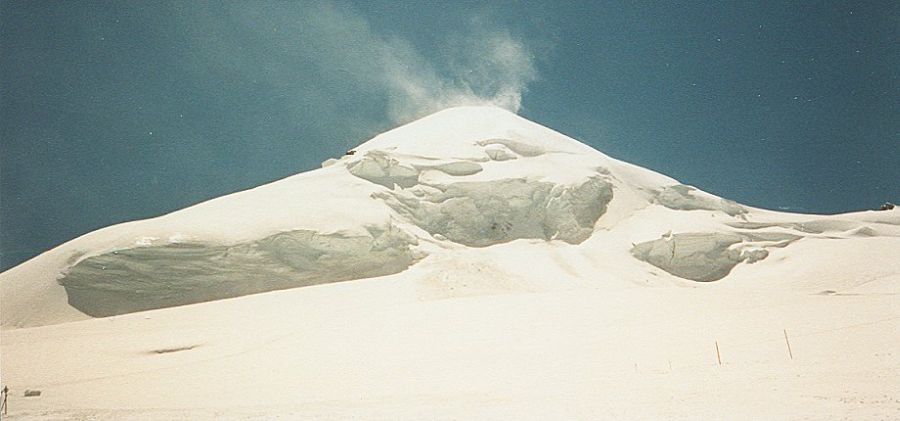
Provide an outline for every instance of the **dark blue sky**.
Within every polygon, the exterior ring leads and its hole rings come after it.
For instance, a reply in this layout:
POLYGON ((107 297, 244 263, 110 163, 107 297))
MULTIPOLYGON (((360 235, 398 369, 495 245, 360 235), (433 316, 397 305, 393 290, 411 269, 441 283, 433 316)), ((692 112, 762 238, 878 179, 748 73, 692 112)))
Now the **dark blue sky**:
POLYGON ((0 263, 2 270, 77 236, 114 223, 150 217, 307 170, 382 131, 465 97, 501 98, 520 107, 519 114, 581 140, 610 155, 655 170, 718 195, 758 207, 826 214, 873 208, 886 201, 900 201, 900 13, 897 2, 546 2, 436 2, 422 5, 411 2, 266 3, 248 2, 4 2, 0 4, 0 263))

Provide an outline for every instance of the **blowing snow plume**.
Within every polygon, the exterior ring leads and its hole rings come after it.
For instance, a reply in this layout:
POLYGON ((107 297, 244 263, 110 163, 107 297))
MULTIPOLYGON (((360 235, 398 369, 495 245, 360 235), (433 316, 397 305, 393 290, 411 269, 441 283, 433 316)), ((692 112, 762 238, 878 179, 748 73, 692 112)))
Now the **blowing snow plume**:
MULTIPOLYGON (((362 18, 349 9, 327 6, 323 14, 347 25, 346 32, 358 35, 362 51, 346 51, 336 52, 346 68, 363 63, 376 66, 374 73, 369 66, 350 75, 357 77, 375 77, 375 87, 380 87, 388 99, 388 114, 394 122, 405 122, 449 107, 469 105, 493 105, 515 112, 520 109, 522 96, 527 86, 537 76, 533 55, 525 44, 504 28, 476 19, 471 20, 463 32, 466 36, 456 36, 444 41, 438 50, 444 53, 431 59, 422 54, 409 42, 403 39, 382 37, 362 18), (373 62, 360 61, 358 54, 367 49, 377 54, 373 62)), ((344 31, 329 24, 326 30, 344 31)))
MULTIPOLYGON (((538 76, 533 62, 534 56, 524 44, 504 30, 486 29, 467 31, 468 37, 459 37, 447 41, 444 73, 439 72, 431 62, 417 60, 409 54, 385 56, 384 76, 388 86, 389 104, 389 114, 394 121, 406 121, 449 107, 468 105, 492 105, 516 112, 520 109, 522 97, 527 85, 538 76), (410 62, 420 62, 421 66, 410 66, 410 62)), ((398 42, 394 47, 397 52, 405 49, 405 43, 398 42)))
POLYGON ((307 116, 311 109, 324 115, 370 114, 376 106, 395 123, 404 123, 448 107, 466 105, 493 105, 517 112, 527 85, 537 77, 533 54, 524 41, 502 26, 481 18, 469 20, 459 25, 458 35, 426 44, 416 44, 396 34, 387 35, 351 6, 324 2, 307 3, 269 3, 264 5, 245 3, 230 3, 215 6, 198 4, 181 5, 177 14, 187 38, 196 44, 187 60, 198 74, 225 73, 240 80, 277 86, 288 100, 283 106, 307 116))

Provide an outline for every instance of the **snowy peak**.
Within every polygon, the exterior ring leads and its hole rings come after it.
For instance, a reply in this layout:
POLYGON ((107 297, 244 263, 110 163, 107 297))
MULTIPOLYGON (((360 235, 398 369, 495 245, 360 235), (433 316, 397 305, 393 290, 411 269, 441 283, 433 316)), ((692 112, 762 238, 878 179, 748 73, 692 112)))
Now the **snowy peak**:
MULTIPOLYGON (((675 184, 675 180, 645 169, 613 159, 579 141, 526 119, 502 108, 487 106, 466 106, 446 109, 379 135, 352 150, 352 154, 338 160, 332 159, 322 164, 327 167, 341 162, 356 175, 376 173, 372 161, 383 167, 384 177, 395 180, 400 187, 410 187, 423 173, 422 169, 435 169, 452 176, 469 176, 485 171, 479 178, 498 178, 510 176, 532 179, 544 179, 567 184, 578 182, 595 173, 612 176, 633 187, 654 189, 675 184)), ((392 188, 391 180, 383 179, 374 182, 392 188)), ((423 174, 426 178, 436 174, 423 174)))
POLYGON ((594 150, 577 141, 545 127, 532 122, 504 109, 490 106, 466 106, 446 109, 382 134, 359 146, 356 150, 360 152, 375 150, 392 151, 396 153, 426 157, 461 158, 479 158, 484 156, 479 147, 489 144, 502 144, 527 156, 556 152, 575 153, 598 153, 594 150))
POLYGON ((811 221, 806 217, 755 210, 682 184, 666 176, 609 157, 576 140, 496 107, 460 107, 444 110, 375 137, 339 159, 327 160, 320 169, 203 203, 161 217, 104 228, 74 240, 2 274, 2 326, 30 326, 176 306, 276 290, 385 276, 411 276, 426 297, 451 297, 530 288, 557 288, 577 282, 596 283, 596 273, 606 273, 605 283, 646 284, 648 277, 662 283, 713 282, 730 276, 735 269, 772 261, 767 256, 806 238, 874 237, 900 234, 896 216, 886 223, 851 220, 835 222, 811 221), (517 256, 544 262, 540 270, 524 264, 517 256))
MULTIPOLYGON (((370 196, 389 207, 398 219, 414 226, 424 240, 446 240, 468 246, 480 247, 522 239, 560 240, 576 245, 590 237, 596 222, 605 213, 617 190, 624 191, 645 187, 646 180, 636 184, 619 178, 618 168, 624 166, 577 141, 499 108, 485 107, 460 107, 442 111, 376 137, 340 160, 328 162, 326 166, 344 167, 352 175, 380 187, 370 196)), ((643 178, 654 180, 648 185, 670 181, 646 170, 643 178)))

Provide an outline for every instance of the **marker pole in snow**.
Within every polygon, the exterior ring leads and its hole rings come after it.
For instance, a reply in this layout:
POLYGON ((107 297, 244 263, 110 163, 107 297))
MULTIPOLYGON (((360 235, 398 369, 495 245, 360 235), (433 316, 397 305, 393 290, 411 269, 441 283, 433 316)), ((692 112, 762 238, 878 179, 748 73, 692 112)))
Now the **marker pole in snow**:
POLYGON ((717 355, 718 365, 721 366, 722 364, 722 362, 719 347, 717 340, 715 342, 716 351, 717 355))
POLYGON ((789 354, 791 361, 793 358, 792 351, 788 338, 786 331, 786 329, 784 329, 783 332, 784 332, 784 336, 789 354))
POLYGON ((3 416, 7 414, 8 404, 7 406, 8 392, 9 391, 8 387, 4 386, 2 390, 2 404, 0 404, 0 409, 2 409, 3 416))

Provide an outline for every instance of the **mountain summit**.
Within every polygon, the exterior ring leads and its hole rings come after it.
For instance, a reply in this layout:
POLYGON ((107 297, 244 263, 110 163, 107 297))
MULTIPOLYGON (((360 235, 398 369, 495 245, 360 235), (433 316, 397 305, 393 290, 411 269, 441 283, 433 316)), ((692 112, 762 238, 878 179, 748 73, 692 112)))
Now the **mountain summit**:
POLYGON ((448 109, 374 137, 343 157, 326 161, 322 168, 203 203, 156 218, 112 226, 77 238, 0 275, 3 327, 34 326, 183 305, 283 289, 407 273, 421 297, 441 298, 584 286, 690 285, 696 282, 749 282, 756 270, 772 270, 772 257, 802 241, 842 238, 900 237, 900 215, 895 211, 822 217, 780 213, 750 208, 682 184, 666 176, 609 157, 573 139, 501 109, 489 107, 461 107, 448 109))

